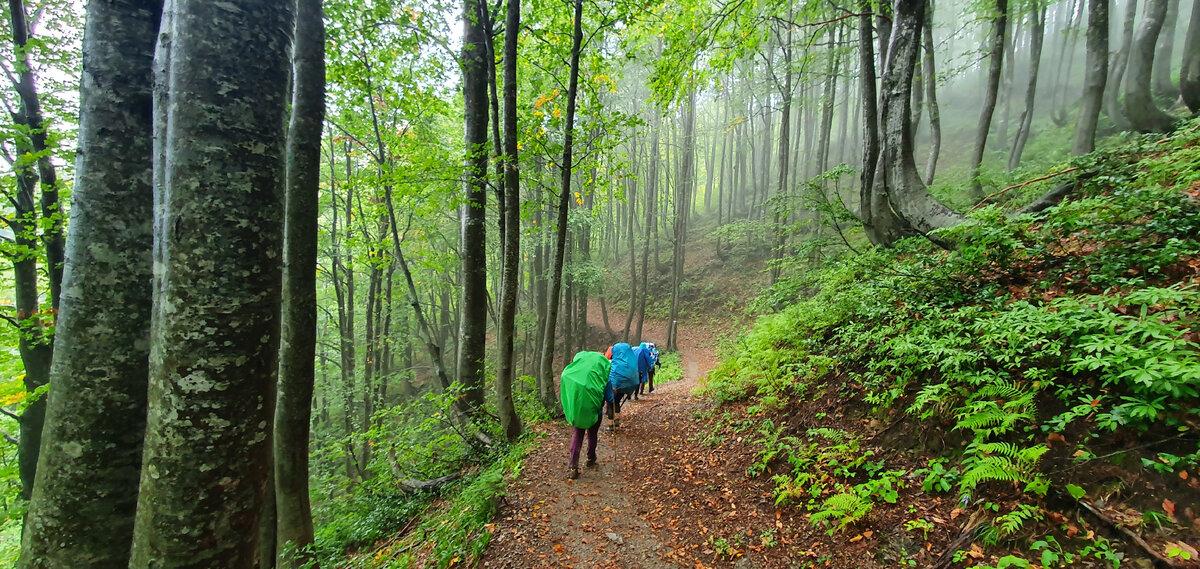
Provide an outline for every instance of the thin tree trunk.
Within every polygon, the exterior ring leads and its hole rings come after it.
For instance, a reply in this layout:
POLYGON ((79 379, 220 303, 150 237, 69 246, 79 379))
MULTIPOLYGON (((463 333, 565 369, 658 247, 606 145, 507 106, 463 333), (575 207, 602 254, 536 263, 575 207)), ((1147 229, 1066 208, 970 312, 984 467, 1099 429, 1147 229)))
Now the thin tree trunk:
POLYGON ((507 0, 504 51, 504 157, 505 205, 504 210, 505 224, 503 236, 504 244, 503 255, 501 308, 498 334, 499 366, 496 385, 497 409, 507 440, 512 441, 521 435, 522 425, 514 404, 512 390, 515 373, 513 341, 516 329, 520 263, 520 211, 518 145, 517 70, 518 42, 520 26, 520 0, 507 0))
POLYGON ((1126 115, 1120 100, 1120 95, 1125 83, 1125 74, 1133 47, 1133 38, 1136 19, 1137 0, 1128 0, 1123 25, 1122 38, 1122 45, 1111 61, 1104 99, 1104 110, 1118 130, 1124 131, 1133 129, 1132 124, 1126 115))
MULTIPOLYGON (((791 128, 791 110, 793 94, 792 51, 792 27, 788 26, 785 42, 783 49, 784 54, 785 76, 782 95, 779 146, 779 170, 773 216, 774 246, 770 257, 777 262, 784 256, 785 232, 785 196, 788 190, 790 132, 791 128)), ((780 276, 780 266, 778 262, 772 264, 770 275, 771 283, 777 282, 780 276)), ((789 9, 789 20, 792 13, 789 9)))
POLYGON ((1099 114, 1103 103, 1105 87, 1108 78, 1109 44, 1109 0, 1088 0, 1088 25, 1086 39, 1087 52, 1083 94, 1079 118, 1076 127, 1072 152, 1077 155, 1089 153, 1093 150, 1099 114))
POLYGON ((641 276, 642 280, 641 293, 638 304, 638 320, 635 332, 635 339, 642 338, 649 294, 649 265, 651 242, 651 234, 656 222, 657 194, 659 163, 659 131, 660 121, 656 111, 651 137, 648 170, 648 177, 646 187, 646 216, 645 237, 643 241, 641 276))
POLYGON ((983 102, 970 163, 971 171, 971 196, 974 202, 983 197, 982 181, 980 180, 981 168, 998 96, 1003 65, 1008 15, 1008 0, 995 0, 995 11, 993 17, 991 34, 989 40, 989 65, 983 102))
POLYGON ((1153 90, 1156 95, 1169 99, 1175 98, 1180 92, 1173 82, 1172 75, 1173 57, 1175 38, 1176 22, 1179 16, 1180 0, 1167 0, 1167 6, 1163 26, 1159 36, 1154 58, 1153 80, 1153 90))
POLYGON ((488 65, 485 59, 489 51, 486 44, 490 43, 482 19, 482 11, 486 9, 482 0, 464 0, 462 63, 463 74, 466 163, 465 201, 461 209, 461 271, 462 275, 461 312, 458 349, 458 378, 462 391, 456 403, 460 413, 473 414, 484 405, 483 382, 487 318, 486 223, 487 185, 488 65))
POLYGON ((316 347, 317 303, 316 289, 321 137, 325 112, 325 32, 321 0, 297 0, 293 71, 292 111, 287 140, 287 184, 285 210, 284 264, 279 375, 274 426, 274 457, 278 555, 278 564, 283 567, 299 567, 313 561, 309 547, 315 539, 309 490, 309 449, 311 412, 315 378, 314 360, 316 347))
POLYGON ((923 29, 923 63, 928 111, 930 128, 929 153, 924 174, 924 183, 931 186, 934 179, 941 146, 941 131, 940 110, 937 98, 935 56, 935 46, 932 32, 934 7, 930 3, 926 9, 925 25, 923 29))
POLYGON ((557 410, 560 406, 555 388, 555 381, 552 368, 555 340, 555 329, 561 291, 565 251, 567 243, 567 217, 571 194, 573 150, 573 132, 576 109, 580 53, 582 41, 582 0, 574 0, 573 31, 568 90, 560 191, 556 235, 556 246, 551 269, 547 319, 539 373, 541 380, 541 399, 548 409, 557 410))
POLYGON ((879 157, 879 120, 877 102, 875 57, 873 52, 874 46, 871 9, 872 5, 871 0, 860 0, 858 21, 859 43, 859 70, 862 111, 863 139, 863 154, 860 176, 860 205, 859 218, 866 227, 870 228, 873 222, 871 218, 871 206, 876 167, 879 157))
POLYGON ((1013 144, 1008 163, 1008 170, 1014 170, 1019 164, 1030 133, 1032 123, 1045 27, 1046 7, 1044 5, 1031 7, 1030 46, 1030 61, 1029 76, 1025 96, 1025 107, 1020 117, 1019 128, 1013 144))
POLYGON ((637 183, 639 172, 639 157, 637 138, 633 137, 630 143, 630 161, 634 167, 633 175, 629 177, 626 187, 627 221, 626 227, 629 256, 629 270, 630 298, 627 310, 622 336, 625 341, 629 342, 632 323, 638 300, 638 275, 636 271, 636 251, 635 232, 637 183))
MULTIPOLYGON (((498 256, 502 264, 505 257, 506 233, 505 227, 507 222, 505 193, 508 180, 504 174, 504 154, 501 127, 500 100, 498 95, 494 24, 491 12, 486 2, 479 2, 479 13, 485 28, 485 40, 488 87, 488 100, 490 104, 489 124, 491 128, 494 160, 494 190, 497 200, 497 231, 499 250, 498 256)), ((503 278, 501 269, 499 277, 503 278)))
POLYGON ((54 314, 59 310, 62 287, 64 254, 63 212, 59 197, 57 172, 51 157, 52 152, 48 145, 48 123, 43 114, 35 71, 29 53, 30 30, 26 20, 26 8, 24 0, 9 0, 9 7, 16 72, 15 89, 21 102, 18 124, 25 126, 32 151, 38 155, 36 163, 41 192, 40 199, 42 237, 46 257, 51 306, 54 314))
POLYGON ((155 91, 171 104, 154 118, 170 125, 156 124, 163 162, 156 164, 155 264, 163 267, 154 287, 146 438, 130 568, 249 567, 256 561, 259 522, 271 473, 271 429, 278 364, 284 171, 284 122, 294 7, 290 2, 203 3, 170 1, 164 11, 155 91), (230 18, 230 4, 237 10, 238 26, 219 25, 230 18), (245 223, 227 223, 231 211, 245 223))
POLYGON ((688 212, 692 200, 691 191, 695 184, 695 118, 696 110, 694 86, 688 86, 687 99, 684 104, 682 123, 682 142, 681 147, 682 161, 680 174, 676 181, 676 215, 673 239, 674 248, 672 278, 672 297, 668 323, 670 332, 667 341, 667 350, 677 349, 676 325, 679 315, 679 297, 684 276, 684 260, 686 248, 688 212))

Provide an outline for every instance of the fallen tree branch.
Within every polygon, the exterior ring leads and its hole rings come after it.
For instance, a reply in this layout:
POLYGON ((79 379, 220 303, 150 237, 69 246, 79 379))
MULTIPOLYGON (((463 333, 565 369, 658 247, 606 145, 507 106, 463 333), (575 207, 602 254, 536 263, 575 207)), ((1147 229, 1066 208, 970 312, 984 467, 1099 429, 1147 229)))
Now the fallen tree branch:
POLYGON ((1012 190, 1028 186, 1035 183, 1053 178, 1079 170, 1079 167, 1075 166, 1056 172, 1011 185, 983 198, 980 202, 971 208, 973 210, 992 202, 997 198, 1012 190))
POLYGON ((1114 530, 1120 532, 1152 558, 1155 567, 1166 568, 1183 567, 1159 553, 1137 533, 1114 520, 1089 503, 1083 500, 1079 500, 1078 503, 1094 516, 1114 530))
POLYGON ((443 486, 460 478, 461 474, 456 473, 428 480, 404 479, 399 481, 399 484, 410 491, 416 492, 437 490, 443 486))
POLYGON ((948 569, 953 565, 955 552, 974 540, 977 536, 983 526, 982 521, 983 517, 982 510, 977 510, 970 516, 958 537, 955 538, 932 566, 932 569, 948 569))
POLYGON ((1018 211, 1023 214, 1039 213, 1059 203, 1068 195, 1074 192, 1078 187, 1079 178, 1071 181, 1061 183, 1039 198, 1018 211))

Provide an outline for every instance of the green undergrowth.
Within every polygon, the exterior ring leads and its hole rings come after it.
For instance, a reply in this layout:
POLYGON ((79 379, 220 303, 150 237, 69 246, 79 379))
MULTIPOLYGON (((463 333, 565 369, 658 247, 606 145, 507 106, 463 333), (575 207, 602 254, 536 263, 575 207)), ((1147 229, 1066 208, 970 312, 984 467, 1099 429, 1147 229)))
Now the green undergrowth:
POLYGON ((677 352, 663 352, 660 356, 657 370, 655 373, 655 385, 661 385, 682 379, 684 374, 681 357, 677 352))
MULTIPOLYGON (((430 392, 376 412, 373 428, 349 438, 327 440, 317 451, 325 455, 318 465, 344 465, 347 470, 361 463, 361 451, 348 458, 347 448, 370 448, 369 459, 350 484, 344 471, 315 471, 313 492, 316 526, 315 557, 322 567, 442 567, 475 557, 485 549, 488 537, 482 529, 491 519, 509 481, 518 474, 523 460, 539 440, 530 428, 520 440, 507 444, 494 417, 494 401, 489 401, 479 421, 468 424, 453 419, 456 389, 438 393, 430 392), (414 489, 416 483, 430 484, 427 489, 414 489)), ((532 377, 522 377, 514 386, 514 401, 525 426, 550 419, 537 397, 532 377)))
POLYGON ((538 442, 538 437, 531 434, 509 447, 507 451, 476 474, 445 491, 442 498, 428 506, 409 531, 355 559, 349 567, 376 568, 445 567, 455 565, 471 565, 483 554, 491 540, 490 524, 511 481, 519 477, 524 460, 538 442))
MULTIPOLYGON (((1017 548, 1018 556, 1053 567, 1088 559, 1102 565, 1118 565, 1121 555, 1098 533, 1069 544, 1047 529, 1062 525, 1048 504, 1100 499, 1139 513, 1144 521, 1135 527, 1161 555, 1190 558, 1195 552, 1185 541, 1193 521, 1157 505, 1162 499, 1192 501, 1195 489, 1181 483, 1200 466, 1200 335, 1200 123, 1194 122, 1166 140, 1146 138, 1050 169, 1079 176, 1082 187, 1063 203, 1037 215, 1016 215, 992 205, 971 211, 968 221, 940 233, 948 251, 924 239, 909 239, 891 249, 873 248, 840 256, 815 269, 781 280, 754 304, 767 310, 750 330, 724 348, 722 361, 707 379, 701 391, 719 403, 741 405, 746 418, 726 420, 724 427, 745 432, 759 452, 748 474, 773 476, 777 503, 807 508, 811 522, 833 533, 858 522, 880 504, 894 503, 900 489, 927 494, 948 493, 987 520, 980 534, 987 543, 1017 548), (923 453, 920 463, 883 460, 865 438, 892 436, 923 453), (781 424, 796 407, 830 401, 829 415, 860 415, 863 421, 834 428, 823 412, 809 413, 805 426, 781 424), (1103 486, 1090 474, 1102 466, 1121 468, 1117 491, 1103 486), (890 433, 873 433, 862 424, 899 425, 890 433)), ((1056 182, 1049 180, 1018 189, 1031 197, 1056 182)), ((910 526, 919 529, 930 522, 914 517, 910 526)))

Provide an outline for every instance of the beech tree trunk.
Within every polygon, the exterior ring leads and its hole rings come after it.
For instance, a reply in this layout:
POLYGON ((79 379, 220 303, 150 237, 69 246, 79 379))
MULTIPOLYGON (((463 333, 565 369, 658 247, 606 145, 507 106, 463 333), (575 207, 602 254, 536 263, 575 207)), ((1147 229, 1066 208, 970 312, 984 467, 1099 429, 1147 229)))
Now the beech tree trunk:
POLYGON ((924 18, 925 0, 896 0, 894 7, 893 33, 887 66, 881 84, 882 98, 881 111, 884 134, 881 143, 881 154, 871 198, 871 224, 867 230, 873 242, 888 246, 903 237, 911 235, 928 235, 931 231, 958 223, 963 218, 930 196, 915 166, 911 120, 911 92, 924 18))
POLYGON ((1104 99, 1104 110, 1118 130, 1130 130, 1134 127, 1126 115, 1120 101, 1120 94, 1124 85, 1125 73, 1129 62, 1132 49, 1134 30, 1136 19, 1137 0, 1129 0, 1123 22, 1122 45, 1111 61, 1104 99))
POLYGON ((1099 114, 1103 103, 1105 88, 1108 76, 1109 46, 1109 0, 1088 0, 1088 21, 1086 39, 1086 48, 1087 52, 1083 94, 1079 116, 1076 126, 1072 152, 1077 155, 1089 153, 1093 150, 1099 114))
POLYGON ((1013 144, 1008 163, 1008 170, 1014 170, 1019 164, 1030 133, 1036 96, 1045 26, 1046 10, 1045 5, 1035 6, 1031 7, 1030 38, 1030 62, 1029 75, 1024 102, 1025 106, 1020 117, 1019 127, 1013 144))
POLYGON ((1181 99, 1193 114, 1200 113, 1200 2, 1193 2, 1188 28, 1183 49, 1180 77, 1180 85, 1181 99))
POLYGON ((321 0, 297 0, 293 70, 292 108, 286 148, 286 184, 283 293, 282 297, 280 359, 274 430, 274 458, 278 561, 281 567, 300 567, 312 560, 308 549, 315 538, 309 492, 309 431, 315 376, 314 361, 316 348, 317 294, 316 290, 321 138, 325 111, 325 32, 321 0))
POLYGON ((940 109, 937 99, 935 53, 935 46, 932 33, 934 5, 928 5, 926 9, 926 17, 923 29, 923 74, 925 78, 926 96, 930 128, 929 153, 926 165, 924 179, 925 184, 931 185, 935 176, 941 145, 941 130, 940 109))
POLYGON ((633 175, 627 179, 626 188, 626 202, 627 216, 626 231, 628 247, 629 266, 630 294, 622 336, 623 340, 629 343, 633 318, 636 311, 639 295, 638 281, 639 276, 636 270, 636 243, 635 239, 637 183, 639 172, 639 155, 636 135, 630 141, 629 158, 633 168, 633 175))
POLYGON ((983 198, 982 183, 980 179, 981 168, 998 96, 1003 67, 1006 31, 1008 26, 1008 0, 995 0, 995 12, 993 16, 991 34, 989 40, 989 64, 985 91, 971 159, 971 196, 975 202, 983 198))
POLYGON ((484 404, 483 381, 488 304, 486 273, 486 224, 488 143, 487 44, 490 40, 486 33, 481 12, 484 8, 481 0, 464 0, 462 57, 466 161, 465 203, 461 207, 461 260, 462 288, 458 354, 458 378, 463 392, 456 403, 461 413, 474 414, 484 404))
POLYGON ((1180 0, 1168 0, 1162 29, 1159 35, 1154 57, 1153 82, 1153 90, 1156 95, 1170 99, 1174 98, 1180 93, 1172 78, 1173 57, 1175 38, 1176 22, 1179 16, 1180 0))
POLYGON ((64 281, 65 287, 55 338, 57 355, 49 373, 54 389, 49 393, 42 451, 23 532, 21 568, 80 568, 123 567, 128 564, 145 426, 150 324, 153 197, 151 184, 152 134, 151 116, 152 60, 163 3, 152 0, 126 0, 87 3, 80 105, 79 144, 64 281))
POLYGON ((166 107, 156 106, 154 257, 158 272, 154 285, 146 438, 130 568, 247 567, 255 562, 260 517, 271 472, 271 423, 278 364, 284 171, 284 125, 294 7, 290 2, 168 0, 156 56, 155 103, 171 102, 166 107))
POLYGON ((874 40, 872 36, 871 9, 872 4, 870 0, 861 0, 859 6, 858 26, 859 38, 859 70, 862 113, 863 139, 863 154, 860 176, 860 195, 859 218, 868 228, 872 225, 871 212, 872 194, 875 176, 875 170, 879 157, 879 137, 878 96, 876 88, 876 67, 874 53, 874 40))
POLYGON ((1126 116, 1133 128, 1141 132, 1164 132, 1170 130, 1175 119, 1160 109, 1151 94, 1151 83, 1153 72, 1155 48, 1166 16, 1168 0, 1147 0, 1145 13, 1142 22, 1135 35, 1129 62, 1129 76, 1126 84, 1125 109, 1126 116))
POLYGON ((518 144, 517 70, 518 40, 520 28, 520 0, 507 0, 504 49, 504 155, 503 159, 505 188, 502 281, 501 305, 498 332, 499 365, 496 384, 497 408, 507 440, 514 441, 522 433, 522 425, 513 403, 512 387, 515 375, 514 354, 514 341, 519 287, 520 237, 520 210, 518 144))
POLYGON ((573 149, 573 131, 577 100, 580 55, 582 40, 582 18, 583 0, 574 0, 572 45, 569 78, 561 178, 556 230, 556 242, 550 277, 547 313, 539 374, 541 378, 541 399, 548 409, 555 410, 560 407, 553 368, 553 360, 556 328, 562 284, 564 260, 568 237, 567 232, 568 212, 571 196, 573 149))
MULTIPOLYGON (((774 205, 771 209, 774 244, 771 253, 771 260, 778 261, 784 256, 786 211, 785 196, 788 191, 788 184, 790 151, 791 109, 793 96, 792 51, 792 27, 788 25, 785 43, 783 47, 785 72, 781 95, 782 100, 778 154, 779 170, 774 205)), ((771 285, 776 283, 780 276, 780 264, 776 262, 771 265, 770 278, 771 285)), ((793 13, 789 9, 789 20, 793 13)), ((769 142, 769 136, 763 140, 769 142)), ((769 148, 769 144, 763 147, 769 148)))
POLYGON ((688 213, 692 200, 691 191, 695 184, 695 106, 695 87, 688 85, 687 90, 687 99, 684 104, 682 122, 683 129, 681 150, 682 154, 681 172, 676 182, 676 213, 673 240, 674 249, 672 275, 672 294, 670 310, 668 319, 669 333, 667 340, 667 350, 675 350, 677 346, 676 327, 674 323, 679 319, 679 297, 684 276, 684 262, 688 225, 688 213))

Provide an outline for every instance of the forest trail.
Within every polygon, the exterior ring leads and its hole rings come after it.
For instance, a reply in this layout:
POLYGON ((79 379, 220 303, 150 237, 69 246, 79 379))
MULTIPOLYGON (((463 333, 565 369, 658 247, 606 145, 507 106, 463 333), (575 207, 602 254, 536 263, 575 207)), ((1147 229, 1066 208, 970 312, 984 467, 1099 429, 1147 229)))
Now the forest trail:
MULTIPOLYGON (((691 395, 701 376, 715 365, 713 331, 681 326, 679 340, 684 379, 656 387, 655 392, 623 405, 621 430, 613 434, 608 429, 611 424, 605 417, 598 444, 598 466, 591 468, 582 467, 579 480, 567 480, 567 462, 570 427, 560 420, 538 427, 547 437, 526 462, 520 480, 513 485, 498 517, 489 549, 482 562, 483 567, 510 568, 537 567, 661 567, 672 562, 689 566, 686 546, 673 533, 690 530, 675 523, 691 506, 684 500, 668 500, 685 492, 672 482, 685 470, 689 479, 694 466, 679 459, 692 444, 691 416, 700 403, 691 395)), ((666 323, 647 320, 643 336, 662 345, 666 336, 666 323)), ((624 320, 624 315, 609 314, 615 327, 624 320)), ((588 317, 592 323, 601 321, 598 311, 588 317)))
MULTIPOLYGON (((706 325, 691 327, 681 322, 679 340, 685 378, 656 388, 655 393, 624 405, 621 429, 613 435, 603 426, 598 446, 598 467, 582 468, 579 480, 566 479, 570 428, 561 420, 538 427, 547 437, 526 462, 520 479, 513 484, 492 529, 493 539, 480 565, 491 568, 573 567, 580 568, 609 568, 706 567, 715 564, 736 567, 786 566, 785 548, 738 551, 738 555, 719 557, 713 548, 713 537, 742 531, 755 543, 761 535, 776 536, 777 526, 783 526, 774 512, 770 490, 746 479, 741 462, 726 460, 701 444, 702 428, 697 412, 708 405, 692 394, 701 377, 716 365, 715 342, 722 329, 706 325)), ((647 321, 644 337, 657 342, 665 336, 665 323, 647 321)), ((598 313, 588 320, 600 322, 598 313)), ((614 325, 623 320, 610 316, 614 325)))

